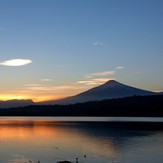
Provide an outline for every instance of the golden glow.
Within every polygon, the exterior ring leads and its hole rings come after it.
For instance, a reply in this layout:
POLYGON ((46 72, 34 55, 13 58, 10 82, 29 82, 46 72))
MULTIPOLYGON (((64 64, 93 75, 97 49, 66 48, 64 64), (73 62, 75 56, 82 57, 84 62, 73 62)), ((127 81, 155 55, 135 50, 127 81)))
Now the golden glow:
POLYGON ((112 80, 115 78, 93 78, 95 79, 83 80, 73 83, 65 85, 59 85, 59 86, 44 84, 36 84, 38 83, 32 84, 23 84, 23 86, 21 88, 17 88, 17 90, 13 90, 9 92, 5 91, 1 92, 0 96, 0 100, 6 101, 9 100, 17 99, 18 100, 23 100, 30 99, 34 101, 35 102, 39 102, 55 100, 61 99, 70 96, 72 96, 87 90, 91 88, 102 84, 108 81, 108 80, 112 80))
POLYGON ((30 95, 0 95, 0 99, 1 101, 14 100, 12 99, 21 100, 25 100, 30 99, 35 102, 47 101, 60 99, 66 97, 64 96, 58 96, 48 95, 44 95, 40 96, 39 93, 37 96, 36 94, 34 95, 30 94, 32 95, 28 94, 30 95))
POLYGON ((18 120, 20 121, 6 121, 0 122, 1 126, 0 124, 1 133, 0 136, 0 140, 2 140, 10 138, 14 135, 14 137, 16 137, 20 139, 27 139, 27 140, 32 136, 31 133, 34 133, 40 136, 41 137, 54 137, 56 133, 56 132, 50 130, 45 126, 47 125, 36 124, 32 122, 26 121, 21 120, 23 121, 18 120))
POLYGON ((16 99, 19 100, 24 99, 28 99, 30 98, 26 98, 29 96, 17 95, 6 94, 4 95, 0 95, 0 100, 4 101, 16 99))
POLYGON ((56 124, 53 120, 53 125, 49 124, 49 121, 37 121, 18 119, 20 120, 6 120, 0 121, 0 130, 1 132, 0 137, 0 141, 3 142, 11 144, 13 142, 9 140, 19 140, 19 142, 23 142, 23 145, 32 146, 30 145, 35 145, 35 147, 54 148, 56 147, 54 145, 70 150, 70 146, 73 150, 80 148, 78 147, 82 147, 84 151, 91 151, 96 154, 98 155, 102 153, 103 154, 109 157, 115 157, 119 152, 116 146, 116 142, 111 138, 101 141, 97 141, 95 137, 88 134, 87 134, 78 128, 72 128, 68 126, 64 126, 64 127, 56 122, 56 124), (75 139, 77 143, 73 143, 75 139), (102 151, 100 150, 98 149, 102 149, 102 151))
POLYGON ((13 91, 8 93, 6 92, 0 95, 0 100, 5 100, 3 101, 15 99, 21 100, 24 99, 30 99, 34 101, 35 102, 47 101, 60 99, 77 94, 85 90, 86 90, 87 87, 84 86, 84 88, 82 85, 78 86, 76 84, 72 86, 68 85, 58 86, 42 86, 38 85, 26 86, 22 88, 17 90, 18 91, 13 91))
POLYGON ((48 101, 61 99, 66 97, 64 96, 56 96, 50 95, 52 96, 44 95, 46 96, 42 96, 38 97, 40 96, 36 97, 32 97, 29 99, 31 99, 35 102, 41 102, 48 101))

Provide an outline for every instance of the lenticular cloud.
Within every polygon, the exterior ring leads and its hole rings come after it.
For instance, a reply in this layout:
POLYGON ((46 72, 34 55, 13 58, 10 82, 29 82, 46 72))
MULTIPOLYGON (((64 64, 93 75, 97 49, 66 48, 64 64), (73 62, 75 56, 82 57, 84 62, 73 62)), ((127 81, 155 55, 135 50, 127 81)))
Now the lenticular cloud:
POLYGON ((0 61, 0 65, 5 66, 23 66, 31 63, 32 61, 28 59, 12 59, 10 60, 5 61, 1 62, 0 61))

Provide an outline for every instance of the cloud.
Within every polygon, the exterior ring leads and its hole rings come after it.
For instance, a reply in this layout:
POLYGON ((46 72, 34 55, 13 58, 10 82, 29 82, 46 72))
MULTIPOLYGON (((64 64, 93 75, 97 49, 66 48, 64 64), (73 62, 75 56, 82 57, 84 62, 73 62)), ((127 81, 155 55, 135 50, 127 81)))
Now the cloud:
POLYGON ((123 66, 119 66, 115 68, 118 70, 124 69, 124 67, 123 66))
POLYGON ((103 76, 114 75, 115 73, 115 71, 103 71, 105 72, 92 73, 91 76, 103 76))
POLYGON ((115 71, 104 71, 102 72, 92 73, 85 76, 85 79, 87 80, 82 80, 75 83, 80 84, 82 84, 88 86, 99 85, 104 83, 110 80, 115 80, 115 78, 111 78, 107 76, 113 75, 117 72, 115 71))
POLYGON ((0 65, 5 66, 22 66, 32 63, 32 60, 26 59, 13 59, 9 60, 5 60, 7 61, 0 62, 0 65))
POLYGON ((77 84, 91 85, 99 85, 104 83, 110 80, 115 80, 115 78, 95 78, 97 79, 86 80, 82 80, 77 82, 77 84))
POLYGON ((23 84, 23 86, 28 87, 30 87, 41 86, 41 84, 23 84))
POLYGON ((10 97, 6 96, 2 98, 0 94, 0 98, 5 100, 6 99, 12 99, 16 97, 16 98, 21 99, 31 99, 36 102, 43 101, 55 100, 67 97, 72 96, 81 92, 84 90, 86 90, 86 86, 84 85, 82 85, 71 83, 67 85, 56 85, 58 86, 53 85, 49 85, 43 86, 45 85, 29 84, 28 86, 28 84, 21 87, 14 91, 13 90, 11 95, 11 92, 9 96, 10 97), (20 97, 17 96, 21 94, 21 97, 19 96, 20 97), (12 94, 12 98, 11 96, 12 94))
POLYGON ((113 75, 117 72, 115 71, 102 71, 104 72, 100 72, 88 74, 84 77, 89 80, 90 79, 97 77, 103 77, 113 75))
POLYGON ((103 46, 105 44, 103 42, 97 41, 92 44, 95 46, 103 46))
POLYGON ((92 82, 92 80, 80 80, 82 81, 78 81, 77 84, 91 84, 92 82))
POLYGON ((49 82, 53 80, 49 78, 44 78, 46 79, 41 79, 42 82, 49 82))
POLYGON ((48 92, 50 93, 51 92, 55 93, 53 92, 58 92, 58 94, 62 93, 63 92, 74 90, 79 90, 79 86, 78 88, 77 85, 73 83, 72 84, 66 85, 61 85, 57 86, 53 85, 46 85, 46 86, 39 84, 24 84, 22 89, 21 90, 21 91, 25 91, 29 90, 27 91, 38 92, 45 92, 43 93, 48 92))

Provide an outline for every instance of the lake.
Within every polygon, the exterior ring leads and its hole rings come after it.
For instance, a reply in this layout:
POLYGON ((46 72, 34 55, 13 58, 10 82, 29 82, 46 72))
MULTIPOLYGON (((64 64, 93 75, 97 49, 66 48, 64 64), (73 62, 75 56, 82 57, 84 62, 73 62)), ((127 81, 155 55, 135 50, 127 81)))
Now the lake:
POLYGON ((78 160, 78 163, 142 163, 146 162, 151 163, 163 163, 163 124, 157 122, 163 122, 163 118, 142 118, 110 117, 112 118, 104 117, 105 118, 89 117, 85 118, 79 117, 71 118, 73 117, 0 117, 0 163, 55 163, 67 160, 76 163, 78 160))

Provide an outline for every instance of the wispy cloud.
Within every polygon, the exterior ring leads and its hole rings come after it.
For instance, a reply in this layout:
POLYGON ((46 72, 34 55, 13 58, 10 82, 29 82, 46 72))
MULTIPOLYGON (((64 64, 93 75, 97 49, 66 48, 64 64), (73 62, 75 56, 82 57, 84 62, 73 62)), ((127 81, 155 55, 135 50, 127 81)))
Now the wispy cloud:
POLYGON ((52 85, 46 84, 45 86, 42 82, 42 84, 35 84, 37 83, 31 84, 25 84, 21 85, 24 86, 18 90, 21 91, 25 92, 24 91, 26 92, 27 91, 47 93, 51 93, 56 94, 54 93, 61 94, 66 94, 66 92, 69 92, 70 94, 74 92, 80 92, 80 90, 81 90, 85 87, 79 86, 78 86, 76 82, 72 82, 74 83, 70 83, 66 85, 52 85))
POLYGON ((115 78, 111 77, 109 77, 113 75, 117 72, 115 71, 101 71, 103 72, 98 72, 89 74, 88 73, 85 77, 86 80, 81 80, 75 83, 80 84, 82 84, 88 86, 99 85, 104 83, 110 80, 115 80, 115 78))
POLYGON ((103 76, 114 75, 115 73, 115 71, 102 71, 104 72, 100 72, 89 74, 92 76, 103 76))
POLYGON ((32 60, 26 59, 10 59, 12 60, 8 60, 0 62, 0 65, 5 66, 22 66, 32 63, 32 60))
POLYGON ((123 66, 119 66, 115 68, 118 70, 121 70, 125 68, 123 66))
POLYGON ((57 99, 75 95, 91 88, 102 84, 108 81, 109 80, 115 80, 115 78, 99 77, 95 77, 97 78, 94 78, 86 80, 82 80, 64 85, 47 85, 49 84, 44 85, 44 83, 40 84, 35 83, 31 84, 25 84, 21 87, 13 92, 13 96, 17 98, 20 93, 22 96, 18 98, 20 99, 26 99, 31 98, 35 101, 43 101, 57 99))
POLYGON ((78 81, 77 84, 91 85, 99 85, 104 83, 110 80, 115 80, 115 78, 96 78, 98 79, 84 80, 78 81))
POLYGON ((18 99, 25 99, 25 94, 26 95, 28 95, 28 97, 33 99, 35 101, 42 101, 58 99, 74 95, 79 93, 88 88, 88 86, 80 84, 80 85, 76 83, 70 83, 66 85, 50 85, 28 84, 22 85, 24 86, 18 89, 14 92, 13 93, 14 95, 19 94, 24 95, 18 99))
POLYGON ((23 84, 23 86, 28 87, 32 87, 41 86, 41 84, 23 84))
POLYGON ((92 44, 95 46, 103 46, 104 44, 104 43, 100 41, 97 41, 92 44))
POLYGON ((49 78, 45 78, 40 80, 43 82, 49 82, 53 80, 49 78))

